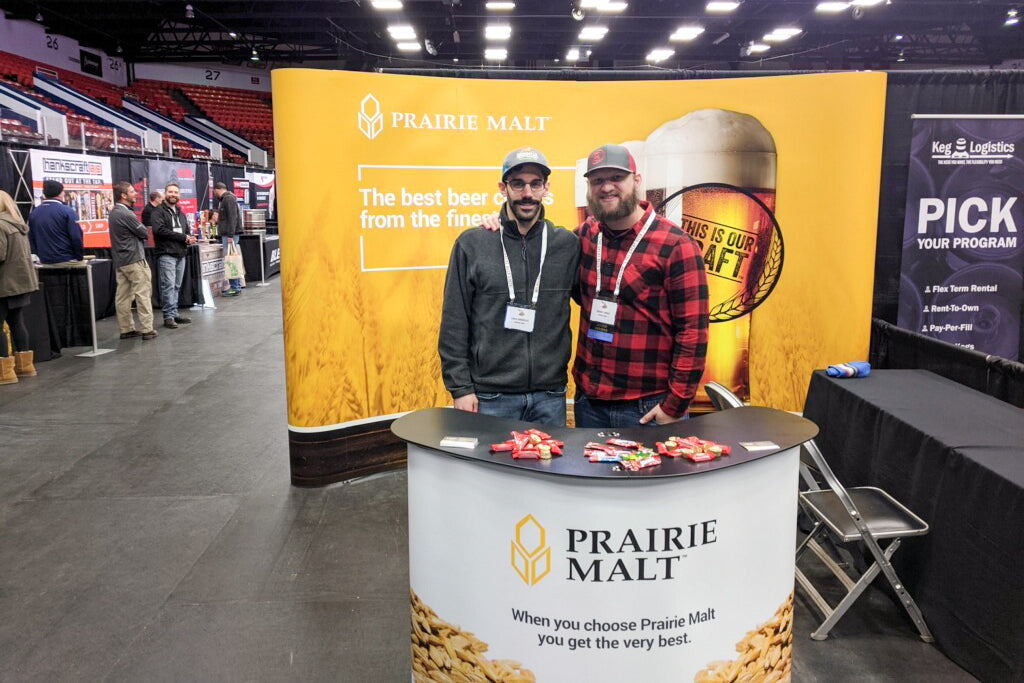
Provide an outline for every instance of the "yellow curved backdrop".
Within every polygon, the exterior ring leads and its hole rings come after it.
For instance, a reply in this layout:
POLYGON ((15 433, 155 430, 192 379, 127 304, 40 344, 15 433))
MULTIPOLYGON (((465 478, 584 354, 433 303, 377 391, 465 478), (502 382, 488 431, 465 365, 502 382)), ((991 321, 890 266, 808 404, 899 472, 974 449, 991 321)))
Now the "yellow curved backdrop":
POLYGON ((750 316, 750 363, 751 403, 792 410, 801 408, 811 370, 831 363, 867 358, 886 81, 882 73, 853 73, 688 81, 588 82, 479 80, 283 68, 273 72, 289 425, 298 428, 323 427, 451 402, 441 383, 436 346, 445 266, 454 238, 480 214, 495 210, 501 160, 513 148, 531 144, 545 153, 553 169, 548 217, 570 228, 575 226, 575 162, 601 143, 645 139, 658 125, 697 109, 712 107, 752 114, 773 134, 778 154, 776 215, 785 241, 785 266, 773 294, 750 316))

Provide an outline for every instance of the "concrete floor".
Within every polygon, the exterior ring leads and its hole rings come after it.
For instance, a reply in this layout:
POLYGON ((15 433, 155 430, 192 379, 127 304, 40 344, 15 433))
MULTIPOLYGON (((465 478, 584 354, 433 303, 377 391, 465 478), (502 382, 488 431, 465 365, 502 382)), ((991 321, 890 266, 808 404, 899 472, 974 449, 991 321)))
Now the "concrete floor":
MULTIPOLYGON (((406 476, 403 470, 318 489, 297 489, 289 485, 280 284, 275 278, 267 288, 250 287, 239 299, 217 301, 219 309, 190 311, 194 324, 161 332, 156 341, 119 341, 113 318, 98 322, 101 345, 118 351, 93 359, 73 356, 84 349, 68 349, 62 358, 38 365, 39 375, 0 389, 0 681, 409 681, 406 476)), ((797 593, 794 681, 974 681, 933 646, 918 641, 912 626, 882 592, 872 587, 823 643, 807 638, 815 623, 806 601, 797 593)))

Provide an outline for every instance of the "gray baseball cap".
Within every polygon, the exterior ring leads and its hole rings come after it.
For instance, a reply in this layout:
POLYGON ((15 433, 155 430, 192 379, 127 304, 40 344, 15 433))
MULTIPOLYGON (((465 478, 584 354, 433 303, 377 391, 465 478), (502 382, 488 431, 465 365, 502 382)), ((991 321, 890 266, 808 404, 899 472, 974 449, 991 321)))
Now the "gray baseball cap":
POLYGON ((597 170, 609 168, 633 173, 637 173, 637 165, 632 155, 624 145, 605 144, 592 151, 588 157, 587 169, 584 175, 585 177, 597 170))
POLYGON ((531 147, 522 147, 508 153, 504 161, 502 169, 502 180, 504 181, 511 172, 520 166, 531 164, 538 166, 543 170, 543 175, 547 178, 551 172, 546 159, 542 153, 531 147))

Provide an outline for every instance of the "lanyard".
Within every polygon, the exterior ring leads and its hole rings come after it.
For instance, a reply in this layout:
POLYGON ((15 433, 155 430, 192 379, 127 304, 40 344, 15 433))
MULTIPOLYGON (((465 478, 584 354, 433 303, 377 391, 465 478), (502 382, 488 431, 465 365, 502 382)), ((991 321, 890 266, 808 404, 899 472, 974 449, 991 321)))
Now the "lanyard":
MULTIPOLYGON (((538 270, 538 274, 533 288, 532 301, 532 305, 536 306, 539 296, 541 275, 546 257, 548 235, 545 224, 541 223, 542 235, 542 241, 540 262, 538 270)), ((515 299, 515 292, 513 279, 509 260, 504 242, 503 234, 504 230, 499 233, 499 239, 501 243, 503 254, 505 271, 509 293, 510 302, 514 303, 515 299)))
MULTIPOLYGON (((652 210, 650 215, 641 230, 637 235, 631 245, 620 267, 616 281, 613 295, 616 299, 619 294, 624 272, 635 250, 644 237, 656 218, 656 213, 652 210)), ((602 255, 603 233, 598 226, 598 231, 596 253, 597 277, 595 296, 600 295, 601 291, 602 271, 602 255)))

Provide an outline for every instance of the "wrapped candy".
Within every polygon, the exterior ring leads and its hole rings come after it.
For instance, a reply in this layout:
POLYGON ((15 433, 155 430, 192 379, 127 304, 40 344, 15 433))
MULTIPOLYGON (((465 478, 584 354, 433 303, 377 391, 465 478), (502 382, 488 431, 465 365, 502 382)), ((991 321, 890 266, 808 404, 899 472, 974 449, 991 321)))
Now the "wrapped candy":
POLYGON ((551 438, 549 434, 537 429, 531 428, 524 432, 512 431, 508 441, 491 444, 491 453, 510 452, 514 459, 549 459, 557 455, 562 455, 563 441, 551 438))

